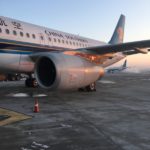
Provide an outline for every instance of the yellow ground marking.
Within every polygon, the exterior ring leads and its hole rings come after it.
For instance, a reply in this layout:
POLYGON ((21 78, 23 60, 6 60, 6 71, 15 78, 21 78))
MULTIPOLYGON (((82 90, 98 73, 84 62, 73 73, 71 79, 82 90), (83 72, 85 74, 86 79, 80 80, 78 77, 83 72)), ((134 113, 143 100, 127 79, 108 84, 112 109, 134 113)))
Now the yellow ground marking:
POLYGON ((5 120, 0 121, 0 126, 2 126, 10 124, 16 122, 21 121, 32 118, 33 117, 29 116, 16 112, 1 108, 0 109, 0 115, 6 115, 11 116, 7 119, 3 119, 5 120))

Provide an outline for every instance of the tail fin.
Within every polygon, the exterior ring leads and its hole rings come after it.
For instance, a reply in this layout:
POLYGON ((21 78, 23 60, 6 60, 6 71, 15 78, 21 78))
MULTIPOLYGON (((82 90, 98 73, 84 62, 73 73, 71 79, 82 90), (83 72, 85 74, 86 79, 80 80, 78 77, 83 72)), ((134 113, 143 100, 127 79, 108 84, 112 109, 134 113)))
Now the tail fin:
POLYGON ((121 67, 126 68, 127 66, 127 60, 125 60, 123 66, 121 67))
POLYGON ((121 15, 117 25, 111 39, 109 42, 109 44, 115 44, 122 43, 123 42, 124 34, 125 19, 125 16, 123 15, 121 15))

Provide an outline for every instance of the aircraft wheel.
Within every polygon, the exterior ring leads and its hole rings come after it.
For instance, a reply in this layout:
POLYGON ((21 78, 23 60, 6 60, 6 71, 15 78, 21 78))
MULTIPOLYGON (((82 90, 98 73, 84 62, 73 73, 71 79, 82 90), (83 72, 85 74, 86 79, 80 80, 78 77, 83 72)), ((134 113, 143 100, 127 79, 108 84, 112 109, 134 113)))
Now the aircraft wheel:
POLYGON ((37 82, 35 78, 27 78, 25 81, 25 86, 28 87, 33 87, 34 88, 38 86, 37 82))
POLYGON ((84 92, 85 90, 85 88, 79 88, 78 91, 80 92, 84 92))
POLYGON ((25 85, 26 87, 30 87, 30 79, 28 77, 25 81, 25 85))
POLYGON ((85 87, 85 88, 87 92, 91 92, 96 91, 96 83, 95 82, 91 84, 85 87))
POLYGON ((79 88, 78 91, 83 92, 92 92, 96 91, 96 83, 95 82, 83 88, 79 88))

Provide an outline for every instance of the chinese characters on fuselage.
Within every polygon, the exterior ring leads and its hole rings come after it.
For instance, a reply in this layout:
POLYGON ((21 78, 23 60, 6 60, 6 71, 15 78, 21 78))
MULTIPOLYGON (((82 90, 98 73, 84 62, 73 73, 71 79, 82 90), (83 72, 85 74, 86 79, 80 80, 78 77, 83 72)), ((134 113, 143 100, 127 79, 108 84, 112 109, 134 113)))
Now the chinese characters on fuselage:
MULTIPOLYGON (((20 23, 15 21, 13 21, 11 22, 14 28, 16 29, 23 30, 23 29, 20 23)), ((6 21, 1 18, 0 19, 0 26, 8 26, 6 22, 6 21)))

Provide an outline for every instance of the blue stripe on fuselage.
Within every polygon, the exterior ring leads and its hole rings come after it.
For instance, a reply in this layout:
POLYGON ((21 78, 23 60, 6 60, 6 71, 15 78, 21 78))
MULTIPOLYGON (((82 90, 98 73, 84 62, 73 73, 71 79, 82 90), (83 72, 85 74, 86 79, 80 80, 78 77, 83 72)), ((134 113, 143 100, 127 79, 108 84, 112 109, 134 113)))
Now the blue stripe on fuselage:
POLYGON ((55 51, 66 50, 67 48, 52 46, 38 44, 25 42, 17 41, 14 40, 0 39, 0 50, 8 49, 13 50, 19 50, 28 52, 28 51, 32 52, 30 51, 35 52, 46 52, 55 51))
POLYGON ((13 50, 9 50, 3 49, 5 50, 0 49, 0 54, 3 53, 7 54, 5 53, 10 54, 16 54, 29 55, 35 52, 23 51, 13 50))

